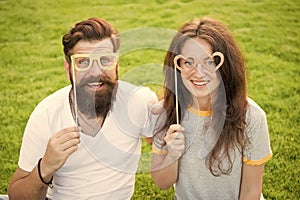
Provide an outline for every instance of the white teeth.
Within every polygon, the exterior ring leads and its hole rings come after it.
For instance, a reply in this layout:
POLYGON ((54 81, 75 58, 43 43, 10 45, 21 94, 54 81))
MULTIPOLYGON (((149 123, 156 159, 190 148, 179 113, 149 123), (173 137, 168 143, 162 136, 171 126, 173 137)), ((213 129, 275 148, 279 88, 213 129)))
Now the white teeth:
POLYGON ((100 82, 96 82, 92 83, 88 83, 89 86, 99 86, 103 84, 102 82, 98 83, 100 82))
POLYGON ((207 84, 208 84, 209 81, 192 81, 195 85, 199 86, 203 86, 207 84))

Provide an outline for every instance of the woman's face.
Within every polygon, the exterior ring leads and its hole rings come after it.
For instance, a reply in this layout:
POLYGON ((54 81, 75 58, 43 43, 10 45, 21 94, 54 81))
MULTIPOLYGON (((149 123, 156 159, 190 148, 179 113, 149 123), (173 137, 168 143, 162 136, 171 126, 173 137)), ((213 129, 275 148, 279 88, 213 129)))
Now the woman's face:
POLYGON ((180 67, 182 81, 185 86, 194 97, 195 98, 200 99, 206 98, 210 98, 211 93, 216 90, 216 89, 220 83, 220 81, 217 76, 218 70, 215 70, 216 65, 215 64, 212 55, 213 54, 211 46, 203 39, 196 38, 198 39, 188 39, 184 44, 181 53, 181 55, 185 58, 179 59, 178 63, 180 67))

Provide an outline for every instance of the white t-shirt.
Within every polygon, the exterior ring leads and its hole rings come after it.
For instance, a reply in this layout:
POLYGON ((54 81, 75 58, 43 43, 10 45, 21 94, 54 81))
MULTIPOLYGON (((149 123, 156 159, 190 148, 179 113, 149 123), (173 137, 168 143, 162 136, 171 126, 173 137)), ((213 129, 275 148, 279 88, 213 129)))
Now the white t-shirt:
MULTIPOLYGON (((81 142, 77 151, 70 155, 65 164, 55 173, 53 181, 54 186, 52 189, 48 188, 47 197, 53 199, 130 199, 134 191, 135 173, 137 168, 141 150, 141 136, 151 137, 153 132, 148 124, 148 110, 150 104, 156 100, 156 95, 149 88, 143 87, 138 87, 119 80, 115 101, 112 106, 112 111, 109 112, 103 125, 99 133, 94 137, 83 134, 80 135, 81 142)), ((43 100, 35 109, 31 115, 26 127, 20 152, 19 167, 24 170, 30 172, 36 165, 39 158, 43 157, 49 139, 52 135, 65 128, 75 125, 71 112, 68 97, 71 87, 70 85, 57 91, 43 100)))

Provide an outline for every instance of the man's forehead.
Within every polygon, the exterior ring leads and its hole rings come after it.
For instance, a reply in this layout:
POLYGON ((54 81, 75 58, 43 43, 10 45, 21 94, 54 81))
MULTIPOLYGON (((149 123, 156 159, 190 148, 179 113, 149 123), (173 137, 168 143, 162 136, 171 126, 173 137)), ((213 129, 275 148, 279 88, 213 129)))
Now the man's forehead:
POLYGON ((73 50, 74 54, 82 53, 83 54, 97 53, 106 52, 113 52, 113 45, 110 39, 109 38, 99 41, 88 41, 82 40, 84 41, 80 41, 74 46, 73 50))

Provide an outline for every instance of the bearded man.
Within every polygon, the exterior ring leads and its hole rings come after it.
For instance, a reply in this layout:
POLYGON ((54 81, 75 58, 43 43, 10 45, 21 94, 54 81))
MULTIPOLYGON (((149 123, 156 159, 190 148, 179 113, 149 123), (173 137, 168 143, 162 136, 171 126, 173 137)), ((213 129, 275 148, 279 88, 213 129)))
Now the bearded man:
POLYGON ((18 167, 12 178, 8 191, 10 199, 130 199, 134 191, 135 176, 141 151, 141 137, 151 137, 153 132, 149 122, 148 113, 151 104, 156 101, 156 95, 148 88, 135 86, 123 81, 118 80, 119 58, 118 60, 119 38, 118 31, 106 21, 98 18, 90 18, 75 25, 62 38, 65 56, 64 67, 71 84, 55 92, 40 102, 31 115, 24 132, 18 167))

